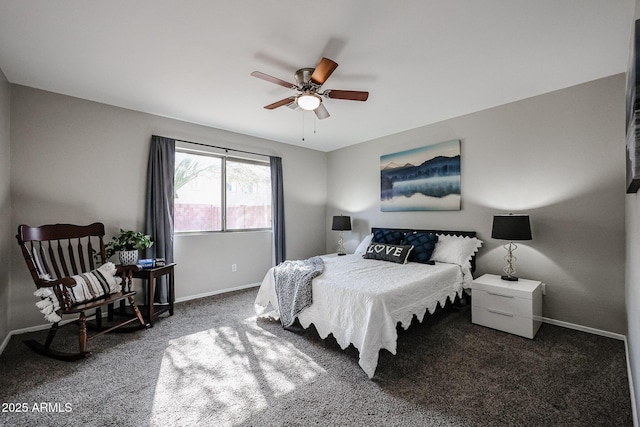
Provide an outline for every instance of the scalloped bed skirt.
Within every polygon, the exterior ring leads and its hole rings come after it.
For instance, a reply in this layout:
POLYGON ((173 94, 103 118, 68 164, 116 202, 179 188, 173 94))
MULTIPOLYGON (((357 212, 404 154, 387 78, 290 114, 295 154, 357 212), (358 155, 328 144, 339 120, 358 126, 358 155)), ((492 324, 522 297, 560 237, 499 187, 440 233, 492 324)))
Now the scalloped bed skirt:
MULTIPOLYGON (((437 263, 433 265, 415 263, 399 264, 383 261, 364 259, 359 255, 332 256, 322 256, 325 264, 324 272, 312 281, 313 304, 298 315, 299 322, 306 329, 313 323, 322 339, 332 334, 343 350, 351 344, 359 350, 359 364, 369 378, 373 377, 377 366, 380 349, 385 349, 396 355, 397 332, 396 327, 399 321, 404 329, 408 328, 414 315, 421 322, 427 312, 433 313, 438 305, 444 306, 447 299, 454 300, 456 296, 462 296, 463 284, 469 281, 470 273, 456 264, 437 263)), ((265 314, 270 304, 277 313, 279 309, 275 288, 273 268, 266 273, 259 289, 254 308, 257 315, 265 314)))

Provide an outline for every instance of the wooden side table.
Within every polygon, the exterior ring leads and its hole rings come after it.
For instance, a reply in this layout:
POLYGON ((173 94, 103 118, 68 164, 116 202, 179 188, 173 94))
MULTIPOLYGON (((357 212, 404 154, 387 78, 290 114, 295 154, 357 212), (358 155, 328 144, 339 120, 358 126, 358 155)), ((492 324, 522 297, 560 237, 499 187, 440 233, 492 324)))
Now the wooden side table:
POLYGON ((174 303, 175 299, 174 284, 174 269, 175 263, 169 263, 164 266, 149 268, 145 268, 133 273, 133 278, 143 279, 143 286, 146 285, 145 300, 144 306, 139 306, 143 314, 152 327, 155 317, 162 313, 168 311, 171 317, 174 312, 174 303), (169 282, 168 297, 168 304, 154 304, 155 283, 157 278, 168 275, 169 282))

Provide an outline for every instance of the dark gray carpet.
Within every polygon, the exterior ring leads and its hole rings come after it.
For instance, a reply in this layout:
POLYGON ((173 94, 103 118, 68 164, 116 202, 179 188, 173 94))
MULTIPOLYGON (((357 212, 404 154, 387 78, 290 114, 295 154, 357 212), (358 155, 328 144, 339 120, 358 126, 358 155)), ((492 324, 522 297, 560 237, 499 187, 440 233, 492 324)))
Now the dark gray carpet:
MULTIPOLYGON (((374 425, 397 426, 631 426, 632 418, 623 342, 544 324, 533 341, 471 324, 469 306, 443 311, 401 333, 396 357, 383 350, 375 377, 370 381, 357 364, 357 351, 352 347, 342 352, 332 338, 320 341, 314 329, 286 332, 277 322, 255 318, 252 309, 256 288, 178 304, 174 316, 160 319, 152 329, 132 334, 112 334, 89 341, 95 357, 76 363, 60 362, 38 356, 21 343, 23 339, 34 336, 43 339, 46 331, 14 336, 0 358, 0 396, 4 411, 0 413, 0 424, 14 426, 219 426, 374 425), (7 412, 10 404, 25 404, 26 412, 7 412)), ((66 326, 57 347, 76 348, 75 326, 66 326)))

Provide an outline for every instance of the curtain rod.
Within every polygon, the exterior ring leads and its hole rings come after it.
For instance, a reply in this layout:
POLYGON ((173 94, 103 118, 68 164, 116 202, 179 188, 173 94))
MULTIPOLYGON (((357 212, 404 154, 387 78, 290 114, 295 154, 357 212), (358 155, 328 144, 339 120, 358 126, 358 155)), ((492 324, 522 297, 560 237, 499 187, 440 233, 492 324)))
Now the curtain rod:
MULTIPOLYGON (((213 148, 221 149, 226 151, 230 151, 241 152, 241 153, 257 155, 267 157, 272 157, 272 156, 264 154, 248 151, 230 148, 212 145, 196 142, 189 141, 180 139, 174 139, 177 141, 183 142, 196 145, 208 147, 213 148)), ((154 136, 158 136, 163 138, 167 138, 157 135, 152 135, 154 136)), ((172 139, 174 138, 169 138, 172 139)))

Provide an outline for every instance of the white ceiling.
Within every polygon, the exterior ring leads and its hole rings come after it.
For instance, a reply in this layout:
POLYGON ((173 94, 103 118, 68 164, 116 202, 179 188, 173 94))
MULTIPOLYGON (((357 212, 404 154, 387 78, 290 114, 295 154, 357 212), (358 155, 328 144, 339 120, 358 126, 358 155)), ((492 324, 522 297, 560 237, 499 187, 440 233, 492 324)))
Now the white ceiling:
POLYGON ((320 1, 298 0, 0 0, 0 67, 10 82, 163 116, 325 151, 331 150, 626 71, 635 0, 326 0, 320 1), (322 88, 370 91, 368 102, 327 99, 325 105, 332 117, 319 122, 313 113, 296 111, 283 107, 270 111, 262 108, 295 92, 250 76, 255 69, 290 82, 297 68, 314 67, 323 55, 340 64, 322 88))

